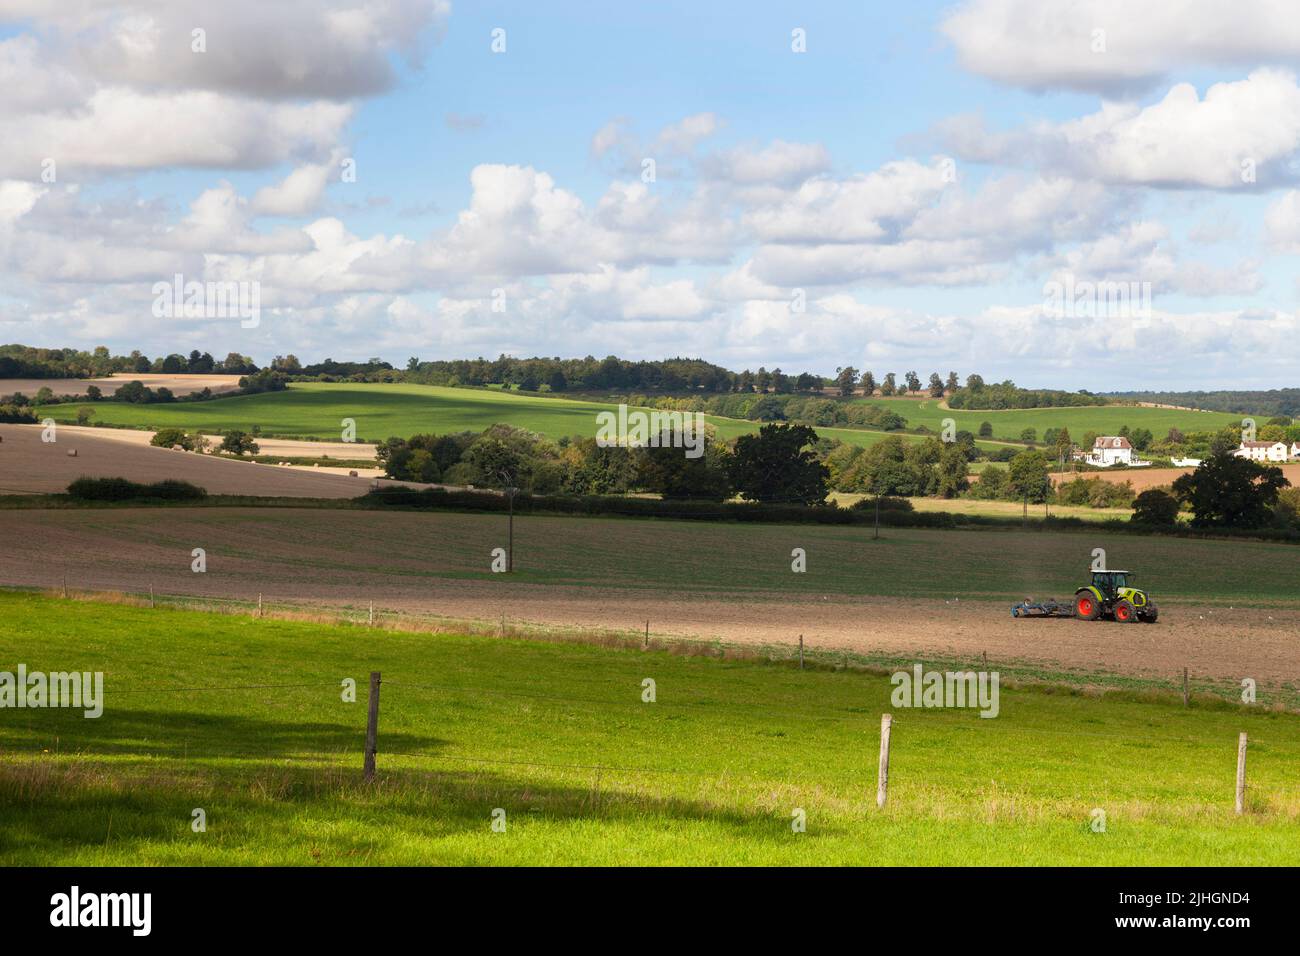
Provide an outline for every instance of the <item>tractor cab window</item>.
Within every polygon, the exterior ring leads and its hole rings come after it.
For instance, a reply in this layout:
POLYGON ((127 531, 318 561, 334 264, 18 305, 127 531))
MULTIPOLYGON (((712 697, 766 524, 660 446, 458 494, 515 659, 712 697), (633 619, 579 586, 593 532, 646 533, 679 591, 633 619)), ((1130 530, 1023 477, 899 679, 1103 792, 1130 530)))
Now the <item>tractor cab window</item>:
POLYGON ((1094 585, 1105 592, 1113 594, 1120 589, 1128 586, 1126 572, 1094 572, 1094 585))

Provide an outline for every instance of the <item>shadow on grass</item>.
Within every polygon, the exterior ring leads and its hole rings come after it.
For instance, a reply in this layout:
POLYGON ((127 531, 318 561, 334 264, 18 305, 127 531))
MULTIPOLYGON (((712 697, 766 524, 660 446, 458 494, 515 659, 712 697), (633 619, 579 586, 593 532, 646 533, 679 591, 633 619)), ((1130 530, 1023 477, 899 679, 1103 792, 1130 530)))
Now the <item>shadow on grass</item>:
MULTIPOLYGON (((432 759, 430 769, 382 768, 374 785, 362 783, 360 760, 327 768, 277 765, 198 766, 188 762, 81 758, 57 761, 48 758, 0 763, 0 801, 7 809, 0 821, 0 861, 9 865, 49 865, 63 862, 133 864, 189 862, 305 864, 410 862, 413 852, 434 862, 450 851, 438 841, 489 833, 492 810, 504 807, 513 827, 530 822, 626 824, 629 850, 674 823, 708 824, 710 834, 758 845, 784 841, 791 832, 787 814, 758 807, 742 809, 704 799, 649 790, 639 776, 605 771, 584 783, 538 779, 545 772, 531 768, 449 770, 432 759), (197 835, 191 828, 193 808, 204 808, 209 832, 197 835)), ((580 835, 571 859, 551 862, 583 862, 580 835)), ((841 828, 822 825, 819 837, 835 836, 841 828)))
MULTIPOLYGON (((49 709, 24 711, 27 718, 24 727, 9 723, 0 734, 0 744, 15 754, 32 754, 46 750, 68 755, 140 756, 197 758, 294 756, 354 752, 360 761, 364 745, 364 723, 333 721, 292 721, 280 716, 261 718, 232 714, 117 708, 95 719, 84 719, 79 711, 49 709)), ((386 749, 427 751, 441 748, 446 742, 430 736, 384 730, 381 739, 386 749)))

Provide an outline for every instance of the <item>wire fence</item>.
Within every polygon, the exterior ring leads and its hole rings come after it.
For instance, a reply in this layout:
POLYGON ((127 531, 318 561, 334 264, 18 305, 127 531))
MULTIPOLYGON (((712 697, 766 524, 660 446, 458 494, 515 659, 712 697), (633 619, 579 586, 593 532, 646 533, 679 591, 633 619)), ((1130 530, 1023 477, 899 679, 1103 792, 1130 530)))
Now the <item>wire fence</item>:
MULTIPOLYGON (((372 767, 375 755, 448 764, 587 774, 667 776, 685 779, 748 779, 773 783, 782 773, 778 768, 728 767, 703 768, 630 765, 625 761, 523 759, 511 756, 437 752, 385 747, 383 734, 373 741, 358 739, 354 744, 331 751, 301 740, 265 747, 219 747, 191 754, 185 741, 180 744, 183 760, 238 758, 290 762, 344 761, 360 751, 372 767)), ((1114 732, 1018 725, 1002 720, 982 720, 948 709, 924 708, 908 712, 899 726, 905 755, 915 741, 950 731, 994 738, 1000 743, 1020 747, 1037 744, 1052 750, 1048 741, 1106 741, 1099 746, 1129 747, 1178 746, 1228 754, 1224 741, 1190 734, 1142 732, 1136 729, 1114 732)), ((442 707, 456 708, 458 697, 469 695, 478 700, 507 699, 601 710, 624 707, 644 711, 645 705, 627 684, 612 685, 608 678, 586 679, 574 674, 566 679, 617 691, 609 696, 587 696, 534 687, 510 687, 400 679, 381 682, 414 700, 436 697, 442 707)), ((820 726, 861 727, 863 736, 874 735, 878 711, 863 707, 847 708, 824 704, 813 709, 774 705, 750 700, 675 697, 654 702, 655 711, 693 713, 727 727, 756 718, 804 721, 820 726)), ((294 615, 306 610, 302 604, 210 596, 170 595, 138 591, 66 589, 65 594, 98 596, 123 594, 141 604, 187 607, 223 606, 235 612, 265 616, 268 610, 294 615)), ((340 689, 341 681, 323 679, 297 682, 234 682, 223 684, 111 684, 111 694, 139 695, 197 694, 340 689)), ((851 656, 847 651, 808 648, 801 644, 758 649, 770 660, 849 667, 851 656)), ((1086 799, 1079 791, 1064 792, 1027 779, 1019 787, 1005 780, 992 789, 1019 799, 1086 799)), ((349 623, 441 619, 383 610, 377 618, 373 604, 340 616, 349 623)), ((1257 760, 1269 753, 1300 756, 1300 739, 1250 738, 1257 760)), ((1286 799, 1300 794, 1300 787, 1251 784, 1246 790, 1286 799)), ((645 650, 651 647, 648 621, 644 633, 638 628, 623 632, 629 644, 639 641, 645 650)), ((140 752, 175 758, 177 745, 155 748, 141 745, 140 752)), ((656 636, 655 649, 673 649, 673 642, 656 636)), ((861 735, 841 741, 847 747, 861 747, 861 735)), ((1041 774, 1070 768, 1064 764, 1038 768, 1041 774)), ((867 669, 884 670, 881 661, 868 661, 867 669)), ((67 757, 66 747, 57 746, 55 754, 67 757)), ((76 750, 73 755, 84 756, 94 751, 76 750)), ((499 633, 506 632, 504 614, 499 633)), ((1208 682, 1196 682, 1200 692, 1208 682)), ((679 641, 686 646, 701 642, 679 641)))
MULTIPOLYGON (((111 601, 122 597, 138 605, 219 611, 223 613, 368 626, 576 642, 615 642, 644 649, 792 663, 817 669, 878 670, 901 667, 898 654, 872 653, 793 642, 730 642, 718 639, 698 639, 652 632, 649 620, 624 627, 546 625, 510 617, 505 612, 485 618, 467 618, 378 607, 372 602, 357 604, 310 604, 299 601, 214 595, 170 594, 128 587, 98 588, 79 586, 69 589, 65 581, 63 588, 22 588, 0 585, 0 591, 34 591, 111 601)), ((1043 677, 1039 666, 1015 661, 990 661, 986 658, 977 662, 982 670, 996 667, 1005 680, 1116 690, 1130 689, 1131 681, 1123 675, 1092 674, 1074 681, 1068 673, 1043 677)), ((1192 696, 1209 695, 1230 702, 1240 694, 1240 685, 1231 680, 1192 676, 1185 690, 1192 696)), ((1300 705, 1300 684, 1283 681, 1258 684, 1260 704, 1280 703, 1293 709, 1300 705)), ((969 668, 977 663, 974 659, 948 659, 938 655, 913 655, 937 666, 969 668)), ((1145 678, 1146 685, 1177 693, 1183 686, 1181 677, 1175 674, 1166 680, 1145 678)))

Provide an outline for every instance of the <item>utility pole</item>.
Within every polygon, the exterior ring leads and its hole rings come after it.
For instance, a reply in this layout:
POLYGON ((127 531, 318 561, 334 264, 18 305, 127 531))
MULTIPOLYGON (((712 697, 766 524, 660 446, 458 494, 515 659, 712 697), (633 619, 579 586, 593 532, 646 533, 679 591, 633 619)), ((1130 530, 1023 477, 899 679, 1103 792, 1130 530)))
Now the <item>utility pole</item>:
POLYGON ((507 567, 508 573, 513 571, 513 506, 514 500, 520 489, 512 485, 505 489, 508 497, 509 505, 508 530, 507 567))

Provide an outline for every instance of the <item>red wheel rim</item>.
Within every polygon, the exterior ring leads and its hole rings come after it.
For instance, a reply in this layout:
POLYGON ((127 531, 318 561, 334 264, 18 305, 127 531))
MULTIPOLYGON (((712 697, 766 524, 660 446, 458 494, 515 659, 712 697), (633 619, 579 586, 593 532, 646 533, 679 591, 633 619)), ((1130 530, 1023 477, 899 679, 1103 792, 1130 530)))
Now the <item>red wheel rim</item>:
POLYGON ((1088 615, 1092 613, 1093 606, 1091 601, 1086 598, 1080 598, 1078 605, 1078 610, 1081 615, 1088 615))
POLYGON ((1121 621, 1127 621, 1130 616, 1130 610, 1126 607, 1121 607, 1117 609, 1116 614, 1117 618, 1121 621))

